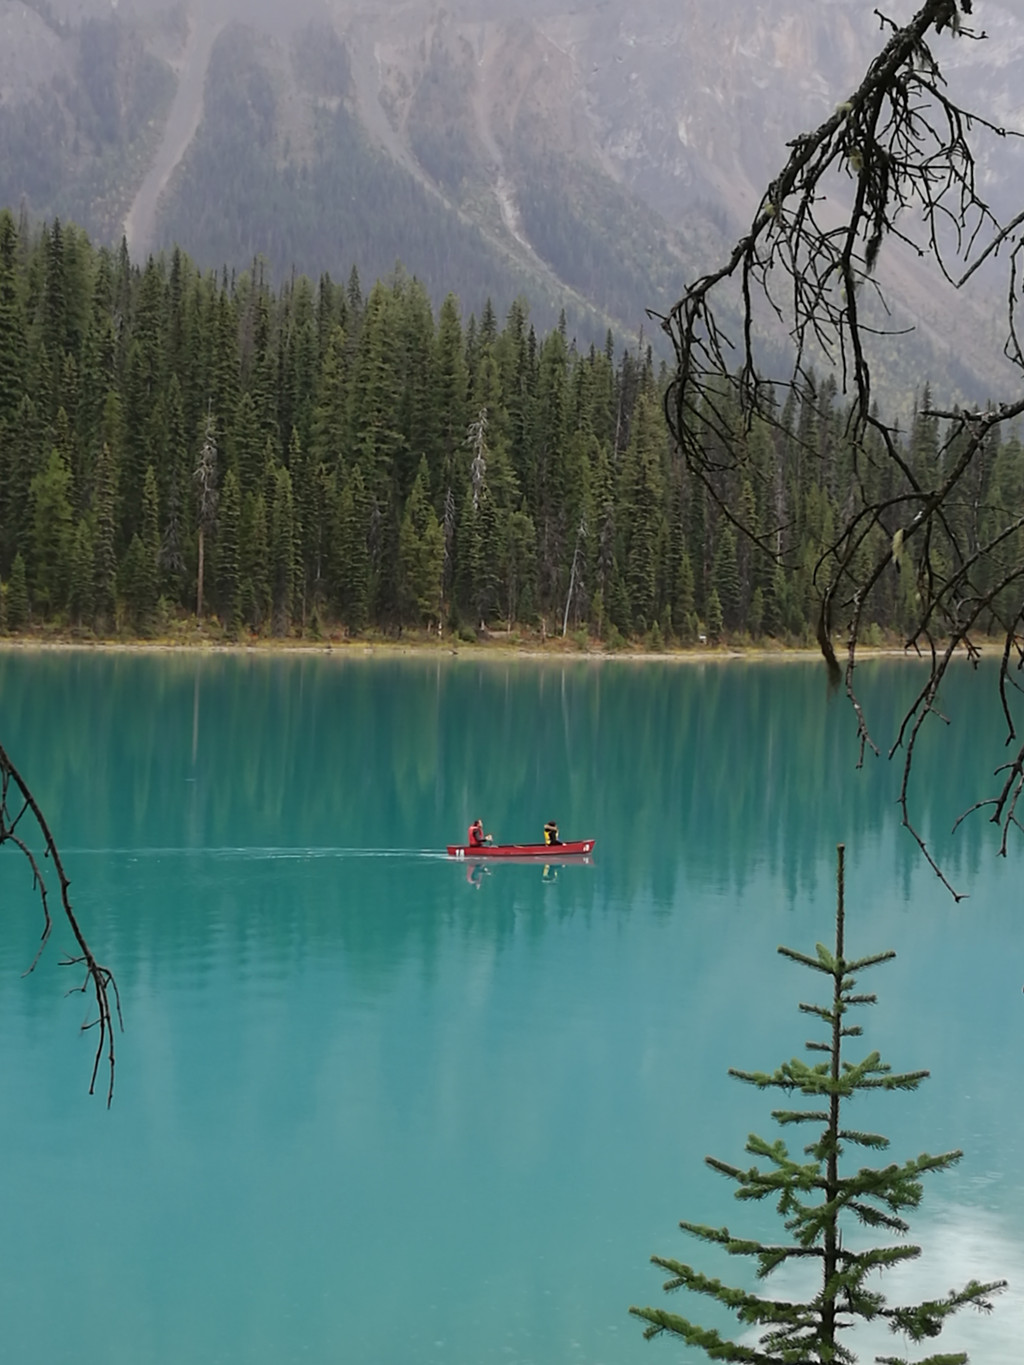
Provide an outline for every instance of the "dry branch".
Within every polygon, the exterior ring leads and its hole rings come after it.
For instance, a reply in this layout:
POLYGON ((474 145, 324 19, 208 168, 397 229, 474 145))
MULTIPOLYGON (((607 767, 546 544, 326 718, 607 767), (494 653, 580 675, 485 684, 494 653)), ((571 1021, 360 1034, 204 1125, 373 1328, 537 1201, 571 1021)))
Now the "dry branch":
POLYGON ((0 745, 0 846, 9 842, 21 851, 32 871, 34 889, 38 892, 43 916, 43 927, 37 953, 24 974, 34 971, 51 935, 53 926, 48 889, 40 863, 47 860, 52 863, 59 881, 61 909, 78 945, 78 953, 62 957, 62 965, 85 969, 84 981, 71 990, 83 993, 92 992, 96 1003, 96 1017, 83 1025, 83 1030, 97 1029, 97 1041, 88 1093, 94 1093, 99 1071, 105 1059, 108 1073, 107 1106, 112 1102, 115 1070, 114 1013, 119 1027, 123 1025, 118 989, 111 971, 96 960, 74 913, 69 896, 69 881, 47 822, 31 791, 4 749, 0 745))
MULTIPOLYGON (((1023 249, 1024 211, 1002 225, 977 189, 973 143, 979 135, 1016 136, 950 99, 932 43, 983 39, 962 21, 973 12, 971 0, 929 0, 902 26, 876 11, 884 41, 856 90, 817 128, 795 138, 781 172, 770 182, 748 228, 719 267, 696 280, 660 321, 674 348, 675 372, 665 398, 666 416, 678 451, 691 477, 704 487, 721 516, 781 563, 782 530, 746 525, 723 489, 729 478, 754 477, 745 442, 755 423, 779 430, 778 391, 807 388, 812 360, 831 362, 850 401, 846 434, 855 453, 854 486, 838 532, 820 557, 814 577, 820 609, 817 636, 832 679, 842 677, 832 638, 845 635, 845 687, 856 718, 861 761, 866 747, 879 752, 853 682, 871 589, 903 562, 914 575, 917 617, 906 634, 906 646, 931 658, 930 679, 905 716, 890 754, 902 746, 901 817, 937 874, 946 880, 911 821, 908 792, 918 734, 954 656, 978 662, 976 635, 997 625, 1003 635, 998 697, 1011 742, 1016 734, 1006 698, 1010 666, 1021 667, 1024 602, 1007 612, 1007 594, 1024 583, 1024 521, 1006 508, 1005 524, 975 541, 965 536, 956 514, 967 476, 1002 427, 1024 413, 1024 398, 979 412, 940 408, 919 414, 945 423, 934 484, 926 487, 901 451, 899 431, 879 416, 873 402, 869 338, 880 330, 864 318, 865 295, 885 310, 885 296, 872 274, 882 246, 890 238, 933 262, 945 281, 957 288, 1001 248, 1008 250, 1007 357, 1024 372, 1024 358, 1017 338, 1015 305, 1023 249), (760 373, 761 316, 785 329, 794 360, 786 375, 771 382, 760 373), (887 461, 897 486, 883 497, 869 493, 860 469, 887 461)), ((989 804, 1006 840, 1024 780, 1024 760, 1017 756, 989 804)))

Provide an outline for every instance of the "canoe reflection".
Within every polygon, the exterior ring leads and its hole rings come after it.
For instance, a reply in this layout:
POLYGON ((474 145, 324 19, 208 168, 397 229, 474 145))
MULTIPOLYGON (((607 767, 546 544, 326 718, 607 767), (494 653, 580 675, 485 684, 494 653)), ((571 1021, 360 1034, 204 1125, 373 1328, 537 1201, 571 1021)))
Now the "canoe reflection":
POLYGON ((549 882, 556 880, 560 869, 571 866, 593 865, 594 860, 592 855, 576 855, 568 854, 546 860, 539 859, 535 856, 518 858, 514 857, 467 859, 465 861, 467 883, 478 888, 486 878, 502 867, 515 866, 530 866, 539 869, 542 881, 549 882))

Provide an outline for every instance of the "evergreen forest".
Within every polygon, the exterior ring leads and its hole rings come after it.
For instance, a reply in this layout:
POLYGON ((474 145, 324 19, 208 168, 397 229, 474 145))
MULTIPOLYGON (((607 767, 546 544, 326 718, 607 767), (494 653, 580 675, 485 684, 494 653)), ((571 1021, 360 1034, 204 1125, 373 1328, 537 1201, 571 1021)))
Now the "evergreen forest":
MULTIPOLYGON (((747 458, 739 465, 723 447, 716 498, 690 478, 669 441, 662 405, 665 380, 649 352, 577 346, 564 323, 538 337, 522 299, 500 320, 490 305, 466 319, 450 293, 435 316, 426 288, 400 269, 364 291, 355 269, 345 282, 294 277, 275 290, 258 261, 241 274, 201 273, 180 248, 140 265, 121 250, 94 247, 83 230, 56 220, 35 228, 2 210, 0 227, 0 627, 9 632, 46 628, 84 635, 164 635, 197 622, 227 638, 427 630, 472 639, 482 632, 535 632, 616 646, 632 640, 653 648, 703 639, 808 641, 816 624, 815 565, 862 491, 897 500, 904 482, 937 473, 939 420, 917 416, 894 462, 884 451, 850 445, 844 401, 831 376, 779 391, 775 421, 734 428, 727 389, 699 423, 710 454, 719 441, 742 442, 747 458), (736 530, 729 511, 761 537, 761 550, 736 530)), ((1015 435, 974 461, 961 504, 950 509, 969 544, 982 543, 1004 524, 1006 557, 1014 554, 1013 510, 1024 502, 1024 453, 1015 435)), ((892 570, 873 589, 870 618, 880 639, 910 622, 916 584, 894 552, 892 570)), ((866 558, 878 554, 895 525, 863 543, 866 558)), ((998 583, 1001 565, 992 561, 981 573, 998 583)))

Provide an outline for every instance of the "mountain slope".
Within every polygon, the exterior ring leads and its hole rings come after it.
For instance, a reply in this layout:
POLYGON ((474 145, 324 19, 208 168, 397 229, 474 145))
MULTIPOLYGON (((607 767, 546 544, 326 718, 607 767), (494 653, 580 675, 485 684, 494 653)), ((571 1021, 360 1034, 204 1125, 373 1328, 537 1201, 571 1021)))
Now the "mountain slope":
MULTIPOLYGON (((599 339, 607 326, 635 334, 649 309, 659 312, 741 232, 796 132, 823 119, 856 82, 880 39, 878 18, 858 0, 718 0, 651 0, 631 11, 586 2, 562 9, 530 0, 457 0, 442 10, 420 0, 385 0, 367 9, 352 0, 293 0, 286 10, 268 0, 138 1, 113 11, 99 0, 0 1, 0 201, 43 215, 73 216, 101 240, 116 240, 123 228, 136 257, 179 241, 205 267, 242 268, 261 255, 277 279, 296 270, 345 276, 354 264, 366 280, 402 265, 423 280, 436 302, 451 289, 475 312, 490 295, 500 313, 518 293, 527 295, 539 326, 548 327, 563 308, 580 340, 599 339)), ((995 337, 992 300, 960 300, 909 254, 884 253, 879 273, 894 299, 894 325, 920 322, 918 337, 884 347, 884 368, 901 388, 925 368, 954 376, 956 390, 985 395, 1003 382, 988 360, 995 337)), ((978 0, 991 43, 941 42, 954 90, 981 91, 994 116, 1024 126, 1017 92, 1024 72, 1024 0, 978 0)), ((1020 154, 994 137, 982 150, 983 183, 999 206, 1012 204, 1021 180, 1020 154)), ((911 12, 910 0, 898 0, 895 18, 911 12)))

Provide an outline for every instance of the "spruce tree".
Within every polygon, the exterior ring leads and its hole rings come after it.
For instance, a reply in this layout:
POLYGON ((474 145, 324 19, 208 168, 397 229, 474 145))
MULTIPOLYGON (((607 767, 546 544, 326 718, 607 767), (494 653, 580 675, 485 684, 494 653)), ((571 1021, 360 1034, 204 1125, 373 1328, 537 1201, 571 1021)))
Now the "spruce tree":
POLYGON ((146 607, 147 585, 146 549, 137 531, 132 536, 121 567, 121 596, 129 614, 132 628, 140 635, 148 634, 148 623, 146 607))
POLYGON ((31 483, 43 465, 43 449, 41 445, 37 409, 26 393, 20 400, 15 418, 4 439, 2 464, 3 480, 3 515, 0 519, 0 561, 5 565, 12 563, 16 553, 30 553, 30 533, 31 483))
POLYGON ((136 624, 141 633, 147 634, 155 627, 160 593, 160 565, 161 543, 159 524, 159 507, 156 477, 152 466, 147 466, 143 481, 141 512, 142 533, 140 537, 143 553, 139 562, 140 580, 137 586, 138 618, 136 624))
POLYGON ((25 563, 20 551, 14 559, 7 591, 6 613, 8 630, 16 631, 24 627, 28 622, 30 608, 25 563))
POLYGON ((737 556, 737 540, 732 528, 726 524, 720 530, 712 568, 712 583, 721 604, 724 625, 730 630, 735 630, 741 626, 741 580, 737 556))
POLYGON ((73 539, 73 516, 71 500, 71 473, 65 460, 57 449, 53 449, 43 470, 33 480, 29 491, 32 511, 30 527, 31 567, 33 598, 42 616, 61 611, 66 603, 70 552, 73 539))
POLYGON ((242 593, 247 624, 254 631, 259 632, 268 621, 272 608, 272 589, 268 521, 265 500, 260 492, 254 498, 251 493, 244 498, 240 540, 240 557, 242 569, 242 593))
POLYGON ((207 533, 213 528, 219 492, 217 486, 218 456, 216 440, 216 430, 212 410, 208 410, 205 425, 205 434, 200 448, 199 459, 193 474, 193 480, 196 490, 196 504, 198 539, 198 550, 196 612, 197 622, 202 623, 205 562, 205 541, 207 533))
POLYGON ((761 636, 764 618, 764 596, 761 586, 756 586, 753 591, 747 615, 747 624, 751 637, 756 640, 761 636))
POLYGON ((160 499, 165 509, 164 527, 160 549, 160 564, 163 574, 165 592, 175 603, 182 603, 185 573, 186 496, 188 491, 187 448, 181 390, 176 375, 172 375, 168 389, 167 418, 168 424, 165 467, 158 470, 160 499))
POLYGON ((92 532, 87 521, 83 518, 77 522, 72 545, 68 597, 69 609, 73 623, 80 627, 92 618, 94 606, 94 565, 92 532))
POLYGON ((678 563, 672 617, 676 631, 684 642, 691 643, 695 634, 695 597, 694 578, 691 560, 684 541, 678 563))
POLYGON ((271 581, 273 626, 275 634, 286 635, 291 629, 294 607, 296 575, 295 522, 291 477, 286 467, 279 466, 274 470, 270 528, 271 581))
POLYGON ((768 636, 777 637, 784 633, 786 626, 789 596, 785 572, 781 564, 777 564, 768 582, 764 598, 763 627, 768 636))
POLYGON ((532 520, 524 510, 517 509, 504 518, 499 528, 500 560, 499 605, 502 609, 509 631, 516 620, 528 619, 531 614, 536 566, 536 535, 532 520))
POLYGON ((116 469, 109 446, 104 442, 96 466, 94 504, 95 528, 93 539, 93 604, 98 628, 105 629, 113 625, 116 613, 115 595, 116 577, 115 529, 116 469))
POLYGON ((343 487, 337 500, 332 540, 331 571, 332 595, 336 601, 342 618, 350 633, 357 634, 368 624, 371 566, 367 535, 370 516, 369 500, 358 464, 343 487))
POLYGON ((706 618, 706 633, 713 642, 717 642, 721 638, 724 628, 722 605, 716 588, 712 587, 708 595, 706 618))
MULTIPOLYGON (((876 996, 857 991, 857 975, 896 957, 892 950, 852 959, 845 955, 844 845, 838 845, 835 951, 818 942, 814 956, 781 946, 779 953, 829 980, 832 996, 827 1005, 801 1003, 799 1009, 824 1024, 827 1039, 804 1044, 814 1056, 809 1063, 796 1057, 771 1073, 730 1070, 730 1074, 750 1085, 801 1097, 808 1107, 775 1109, 771 1115, 780 1126, 812 1125, 819 1130, 800 1155, 790 1154, 782 1138, 772 1142, 751 1134, 744 1149, 759 1163, 744 1169, 713 1157, 705 1158, 710 1168, 735 1182, 738 1201, 774 1199, 788 1237, 771 1243, 739 1236, 727 1229, 682 1221, 681 1228, 700 1241, 754 1261, 757 1280, 765 1280, 780 1267, 816 1263, 820 1270, 818 1291, 804 1301, 766 1297, 751 1290, 730 1287, 677 1260, 654 1256, 653 1262, 669 1274, 666 1291, 684 1288, 726 1306, 746 1329, 759 1331, 756 1346, 730 1339, 661 1308, 631 1308, 631 1313, 645 1322, 647 1339, 665 1332, 701 1349, 710 1359, 773 1365, 811 1365, 815 1362, 857 1362, 848 1335, 859 1321, 878 1321, 916 1345, 939 1336, 948 1318, 967 1305, 985 1310, 1006 1281, 982 1283, 972 1279, 964 1287, 918 1303, 892 1305, 873 1281, 882 1272, 918 1258, 922 1248, 899 1239, 910 1229, 902 1214, 918 1207, 922 1194, 921 1176, 953 1167, 963 1155, 958 1150, 872 1167, 844 1162, 847 1151, 885 1152, 890 1142, 884 1136, 847 1127, 847 1109, 857 1093, 915 1091, 928 1071, 897 1073, 874 1050, 857 1063, 846 1060, 844 1040, 861 1035, 862 1029, 845 1021, 851 1008, 875 1003, 876 996), (856 1225, 890 1237, 889 1243, 855 1249, 859 1240, 847 1234, 856 1225)), ((916 1365, 965 1365, 967 1354, 942 1352, 921 1358, 916 1365)), ((878 1365, 907 1365, 905 1357, 877 1356, 878 1365)))
POLYGON ((643 393, 637 402, 630 441, 623 464, 622 481, 622 521, 624 532, 623 563, 632 612, 632 625, 641 634, 648 629, 656 616, 658 604, 658 565, 663 517, 661 509, 662 489, 659 465, 660 450, 665 441, 660 407, 652 393, 643 393))
POLYGON ((420 625, 439 618, 444 548, 442 530, 428 497, 428 469, 425 457, 420 460, 419 469, 407 502, 399 532, 398 549, 398 578, 399 604, 403 619, 420 625))
POLYGON ((219 507, 217 545, 217 594, 219 615, 223 625, 229 633, 234 633, 238 626, 241 610, 240 577, 240 545, 241 497, 237 475, 233 469, 229 469, 225 477, 219 507))
POLYGON ((460 456, 463 450, 468 419, 468 380, 458 302, 454 295, 449 294, 442 303, 439 315, 436 341, 434 394, 437 407, 434 427, 439 443, 440 474, 439 485, 444 491, 456 484, 461 473, 460 456))
POLYGON ((14 421, 24 389, 27 342, 25 316, 17 270, 18 232, 9 210, 0 210, 0 433, 14 421))

